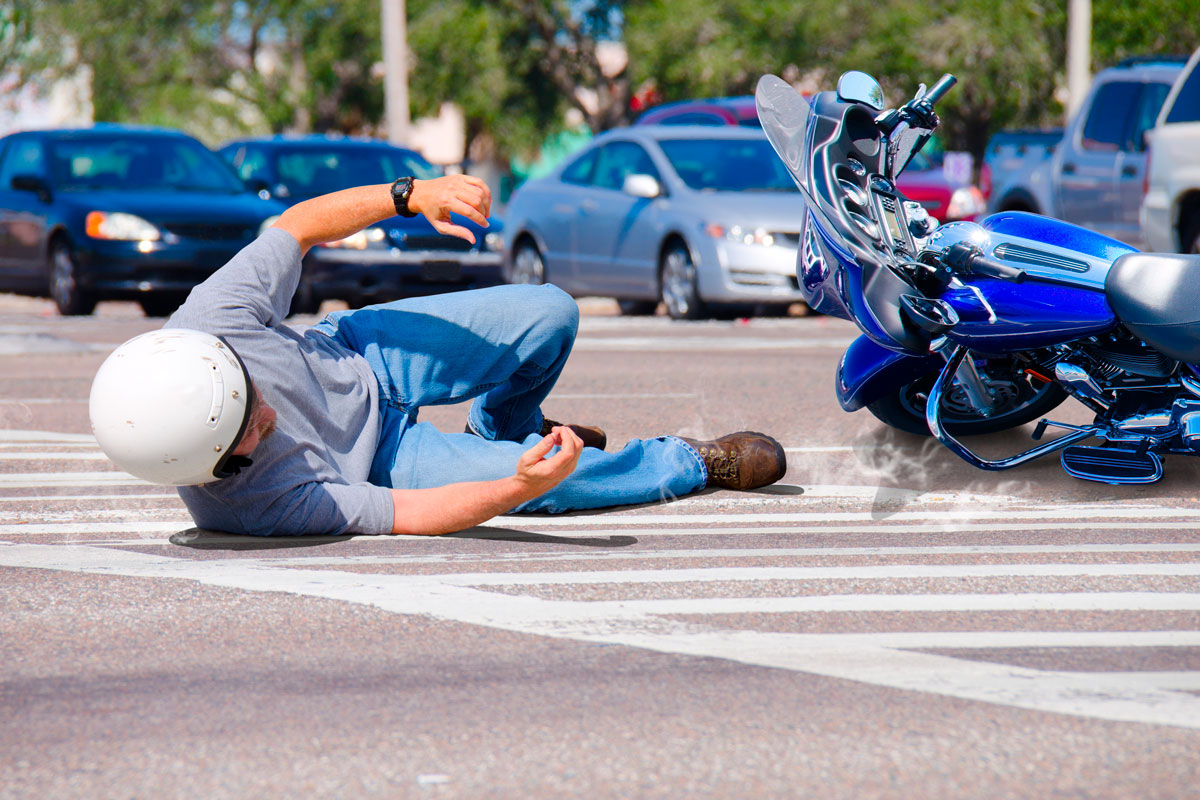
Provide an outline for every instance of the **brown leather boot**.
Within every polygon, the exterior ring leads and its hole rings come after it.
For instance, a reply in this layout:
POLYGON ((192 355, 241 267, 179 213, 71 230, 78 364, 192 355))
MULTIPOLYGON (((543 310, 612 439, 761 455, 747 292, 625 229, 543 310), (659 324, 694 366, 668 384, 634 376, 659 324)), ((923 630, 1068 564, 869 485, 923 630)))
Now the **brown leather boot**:
MULTIPOLYGON (((606 448, 607 440, 605 431, 599 427, 570 424, 566 425, 582 440, 585 447, 592 447, 602 450, 606 448)), ((544 422, 539 434, 543 436, 548 435, 553 427, 562 425, 562 423, 544 417, 544 422)), ((475 435, 480 435, 468 424, 463 432, 475 435)))
POLYGON ((742 431, 711 440, 694 440, 680 437, 700 454, 708 471, 708 480, 706 485, 739 490, 748 490, 763 487, 779 481, 786 473, 786 458, 782 446, 773 438, 758 432, 742 431))
MULTIPOLYGON (((606 448, 607 440, 605 431, 599 427, 574 424, 566 425, 581 439, 585 447, 591 447, 602 450, 606 448)), ((544 436, 550 433, 552 428, 564 424, 545 417, 540 433, 544 436)))

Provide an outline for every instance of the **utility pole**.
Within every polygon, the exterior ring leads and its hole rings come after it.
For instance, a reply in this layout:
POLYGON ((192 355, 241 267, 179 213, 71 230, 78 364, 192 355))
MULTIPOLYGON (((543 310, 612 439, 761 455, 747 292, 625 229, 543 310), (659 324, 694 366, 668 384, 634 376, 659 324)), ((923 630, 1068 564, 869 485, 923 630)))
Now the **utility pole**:
POLYGON ((385 116, 388 140, 395 144, 407 144, 410 126, 407 61, 406 6, 405 0, 382 0, 382 39, 385 74, 385 116))
POLYGON ((1092 19, 1092 7, 1091 0, 1069 0, 1068 9, 1067 54, 1067 88, 1068 92, 1067 119, 1069 121, 1081 105, 1090 85, 1090 50, 1092 19))

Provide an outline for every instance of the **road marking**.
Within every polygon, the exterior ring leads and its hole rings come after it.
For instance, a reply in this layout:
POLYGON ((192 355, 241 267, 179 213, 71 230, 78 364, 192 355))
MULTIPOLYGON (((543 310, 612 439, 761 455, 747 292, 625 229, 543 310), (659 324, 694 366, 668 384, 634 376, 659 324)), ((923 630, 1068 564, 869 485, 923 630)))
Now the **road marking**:
POLYGON ((32 442, 41 443, 45 442, 68 443, 88 443, 96 446, 95 437, 90 434, 79 434, 13 429, 0 429, 0 441, 9 442, 32 442))
POLYGON ((10 452, 0 452, 0 460, 29 460, 34 461, 57 460, 107 460, 107 456, 101 452, 10 452))
POLYGON ((823 338, 809 337, 799 338, 725 337, 720 336, 677 338, 657 336, 640 337, 577 338, 572 351, 611 352, 653 352, 779 350, 844 349, 853 342, 853 338, 823 338))
MULTIPOLYGON (((1149 553, 1200 553, 1200 543, 1136 544, 1100 544, 1065 546, 1059 545, 969 546, 842 547, 658 550, 628 552, 570 553, 543 551, 508 553, 453 553, 410 555, 355 556, 351 555, 326 557, 316 556, 271 558, 270 563, 290 566, 424 564, 458 564, 475 561, 498 562, 586 562, 784 558, 872 557, 889 556, 918 557, 967 555, 978 556, 1048 555, 1071 554, 1121 555, 1149 553)), ((159 544, 175 544, 170 539, 129 541, 123 539, 106 542, 88 541, 89 546, 109 546, 159 544)), ((242 539, 230 537, 231 544, 242 539)))
MULTIPOLYGON (((1119 531, 1200 531, 1200 521, 1180 521, 1168 519, 1154 522, 1124 521, 1115 522, 1095 521, 1080 523, 1031 520, 1025 523, 1002 524, 998 523, 975 524, 953 521, 922 525, 901 525, 884 516, 869 525, 808 525, 801 523, 785 526, 739 527, 720 527, 724 523, 740 521, 741 515, 731 514, 698 528, 673 528, 664 526, 676 523, 675 517, 661 514, 659 526, 646 528, 628 527, 553 529, 553 537, 592 539, 603 537, 641 538, 786 535, 803 537, 858 534, 921 535, 968 534, 991 538, 998 532, 1119 531)), ((177 521, 141 522, 136 530, 118 522, 32 522, 0 525, 0 535, 63 535, 113 533, 171 533, 195 527, 191 518, 181 517, 177 521)), ((521 516, 495 518, 463 533, 468 538, 506 538, 522 533, 537 534, 538 525, 521 516)), ((592 523, 598 525, 614 524, 613 520, 603 516, 592 523)), ((580 526, 590 524, 585 520, 575 519, 580 526)), ((381 536, 382 541, 391 541, 395 537, 381 536)), ((87 512, 77 512, 78 516, 87 518, 87 512)))
MULTIPOLYGON (((0 495, 0 502, 18 502, 44 504, 52 502, 64 502, 97 501, 107 503, 118 500, 136 500, 168 498, 177 500, 178 496, 173 489, 163 487, 164 491, 158 493, 130 494, 57 495, 0 495)), ((90 517, 94 510, 73 512, 78 516, 82 518, 90 517)))
POLYGON ((326 598, 371 606, 395 613, 419 615, 556 638, 631 646, 667 654, 707 657, 1027 709, 1111 720, 1200 728, 1200 696, 1174 689, 1182 680, 1172 672, 1160 687, 1147 677, 1141 682, 1095 673, 1039 670, 914 650, 1065 647, 1200 647, 1200 631, 1106 632, 896 632, 861 634, 805 634, 734 631, 638 614, 627 609, 614 619, 611 604, 548 600, 527 596, 508 596, 445 583, 444 576, 399 576, 278 568, 251 560, 209 562, 82 546, 10 545, 0 548, 0 565, 84 573, 192 580, 208 585, 326 598))
POLYGON ((859 565, 844 567, 716 567, 658 570, 573 571, 522 573, 457 573, 438 576, 439 581, 447 585, 480 587, 662 584, 785 581, 830 581, 849 580, 880 581, 914 579, 950 580, 967 578, 1153 576, 1184 577, 1200 576, 1200 563, 1095 563, 1075 564, 1053 563, 1022 563, 1018 564, 942 564, 859 565))
POLYGON ((28 405, 61 404, 67 403, 76 404, 86 404, 90 402, 88 398, 77 399, 75 398, 6 398, 0 397, 0 404, 13 405, 28 405))
POLYGON ((939 593, 908 595, 887 594, 869 595, 833 595, 801 597, 695 598, 608 601, 600 600, 588 602, 594 610, 612 617, 631 614, 648 615, 792 614, 886 612, 928 612, 937 613, 999 611, 1095 611, 1118 612, 1147 611, 1200 611, 1200 594, 1162 592, 1051 592, 1047 593, 981 594, 951 594, 939 593))
POLYGON ((117 486, 133 485, 142 486, 152 485, 127 473, 116 471, 97 472, 14 473, 0 474, 0 489, 22 489, 56 487, 78 487, 117 486))

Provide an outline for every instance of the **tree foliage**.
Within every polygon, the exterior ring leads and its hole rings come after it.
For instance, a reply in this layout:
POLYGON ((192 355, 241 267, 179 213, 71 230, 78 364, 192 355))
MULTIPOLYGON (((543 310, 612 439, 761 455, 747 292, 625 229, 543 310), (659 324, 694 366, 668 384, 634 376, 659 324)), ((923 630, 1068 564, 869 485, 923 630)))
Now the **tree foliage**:
MULTIPOLYGON (((961 81, 943 105, 947 145, 980 153, 988 134, 1004 126, 1060 123, 1062 110, 1054 94, 1064 82, 1067 0, 889 0, 537 0, 407 0, 411 96, 416 114, 434 113, 443 102, 456 102, 464 111, 469 139, 488 142, 504 154, 529 153, 562 123, 564 110, 577 108, 595 132, 630 121, 630 98, 638 88, 652 86, 664 100, 750 93, 759 75, 772 71, 813 90, 831 88, 841 70, 860 69, 878 76, 894 102, 910 95, 917 85, 952 71, 961 81), (605 68, 602 49, 623 40, 628 52, 628 64, 605 68)), ((174 0, 157 4, 124 0, 12 0, 0 4, 0 63, 18 56, 26 74, 59 74, 85 65, 91 68, 96 119, 178 125, 211 140, 241 130, 374 132, 383 114, 380 0, 174 0)), ((1193 0, 1094 0, 1092 58, 1096 70, 1132 54, 1191 52, 1200 42, 1193 0)))

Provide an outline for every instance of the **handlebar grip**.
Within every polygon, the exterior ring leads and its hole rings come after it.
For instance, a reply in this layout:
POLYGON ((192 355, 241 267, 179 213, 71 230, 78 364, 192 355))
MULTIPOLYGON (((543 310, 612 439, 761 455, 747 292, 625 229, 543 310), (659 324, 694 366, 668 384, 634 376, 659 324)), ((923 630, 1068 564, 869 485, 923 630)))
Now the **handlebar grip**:
POLYGON ((922 99, 931 105, 935 104, 955 85, 957 81, 956 77, 950 74, 944 74, 926 93, 922 99))
POLYGON ((1004 264, 1000 261, 977 253, 970 261, 970 271, 975 274, 1009 281, 1020 284, 1026 280, 1027 274, 1024 270, 1004 264))

